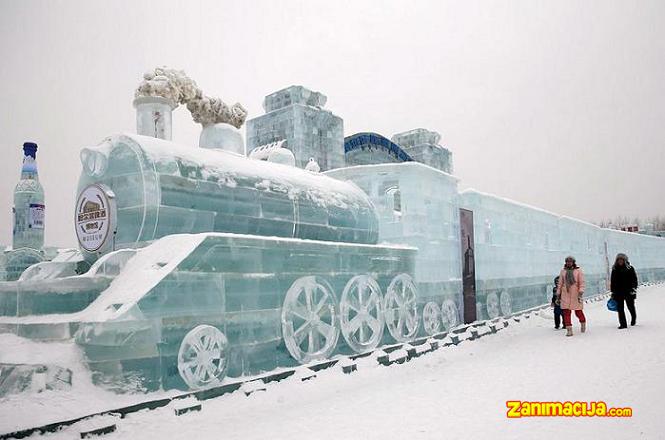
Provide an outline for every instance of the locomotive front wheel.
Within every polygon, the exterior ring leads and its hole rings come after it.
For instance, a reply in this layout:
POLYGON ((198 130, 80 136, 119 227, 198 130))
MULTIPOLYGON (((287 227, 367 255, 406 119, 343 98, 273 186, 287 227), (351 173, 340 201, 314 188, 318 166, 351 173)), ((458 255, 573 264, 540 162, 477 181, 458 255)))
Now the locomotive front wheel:
POLYGON ((431 336, 432 335, 439 333, 442 327, 441 314, 441 310, 437 303, 433 302, 428 302, 423 309, 423 326, 426 334, 431 336))
POLYGON ((184 382, 192 389, 199 389, 211 385, 219 383, 224 376, 227 365, 227 355, 228 341, 224 334, 215 327, 208 325, 199 325, 187 333, 181 342, 178 354, 178 371, 184 382))
POLYGON ((384 308, 385 320, 389 331, 393 338, 399 342, 407 342, 413 339, 418 331, 419 319, 417 307, 417 289, 411 277, 407 274, 400 274, 395 277, 388 286, 384 301, 384 308))
POLYGON ((458 310, 456 304, 453 300, 448 299, 448 300, 443 301, 441 308, 442 312, 442 321, 444 330, 447 331, 453 328, 459 324, 459 317, 458 310))
POLYGON ((293 358, 302 363, 328 358, 335 348, 339 334, 337 302, 331 286, 321 278, 313 276, 308 276, 297 279, 288 290, 283 304, 281 317, 283 337, 287 349, 293 358))
POLYGON ((370 275, 358 275, 349 280, 345 287, 340 300, 340 325, 342 334, 350 348, 356 352, 361 353, 376 348, 380 342, 384 331, 384 318, 381 293, 378 283, 370 275))

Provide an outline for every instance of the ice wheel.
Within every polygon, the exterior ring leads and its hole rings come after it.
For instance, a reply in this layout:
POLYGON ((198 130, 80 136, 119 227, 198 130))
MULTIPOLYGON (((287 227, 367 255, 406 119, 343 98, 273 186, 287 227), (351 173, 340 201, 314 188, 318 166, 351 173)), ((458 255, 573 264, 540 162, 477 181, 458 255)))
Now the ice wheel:
POLYGON ((395 340, 402 342, 406 342, 414 338, 418 329, 419 320, 417 308, 417 289, 410 276, 406 274, 400 274, 395 277, 388 286, 384 301, 384 308, 385 320, 389 331, 395 340))
POLYGON ((433 302, 429 302, 424 306, 422 314, 424 331, 428 335, 432 335, 436 334, 440 332, 442 327, 441 314, 441 310, 437 303, 433 302))
POLYGON ((442 321, 444 330, 449 330, 454 327, 458 325, 459 321, 457 308, 455 302, 449 299, 444 301, 443 302, 441 308, 442 321))
POLYGON ((507 316, 511 314, 512 312, 512 299, 511 294, 507 291, 505 290, 501 292, 500 299, 500 307, 502 316, 507 316))
POLYGON ((332 353, 336 345, 340 330, 337 326, 338 315, 335 296, 331 287, 325 280, 314 276, 308 276, 297 279, 288 290, 283 304, 281 317, 283 337, 287 348, 292 357, 301 363, 305 363, 315 360, 325 359, 332 353))
POLYGON ((495 292, 492 292, 487 295, 486 308, 489 319, 493 319, 499 316, 500 312, 499 299, 495 292))
POLYGON ((228 341, 224 334, 215 327, 208 325, 199 325, 187 333, 181 342, 178 354, 178 371, 185 383, 192 389, 197 389, 219 383, 224 376, 227 365, 227 355, 228 341))
POLYGON ((342 334, 350 348, 359 353, 373 349, 378 346, 383 334, 384 326, 384 319, 381 292, 378 284, 370 275, 358 275, 349 280, 343 291, 340 302, 340 325, 342 334))

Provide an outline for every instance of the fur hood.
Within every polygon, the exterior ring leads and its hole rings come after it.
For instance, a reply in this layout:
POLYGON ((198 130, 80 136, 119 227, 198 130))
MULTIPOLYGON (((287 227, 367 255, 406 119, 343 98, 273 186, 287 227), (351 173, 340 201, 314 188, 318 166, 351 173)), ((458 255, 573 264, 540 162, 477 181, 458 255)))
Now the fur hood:
POLYGON ((576 261, 575 257, 569 255, 565 258, 563 268, 566 269, 566 265, 565 260, 572 259, 573 263, 572 269, 579 269, 579 267, 576 263, 576 261))
POLYGON ((614 269, 618 268, 617 262, 619 259, 623 259, 625 262, 625 266, 628 270, 631 267, 627 254, 623 253, 618 253, 615 258, 615 262, 613 266, 614 269))

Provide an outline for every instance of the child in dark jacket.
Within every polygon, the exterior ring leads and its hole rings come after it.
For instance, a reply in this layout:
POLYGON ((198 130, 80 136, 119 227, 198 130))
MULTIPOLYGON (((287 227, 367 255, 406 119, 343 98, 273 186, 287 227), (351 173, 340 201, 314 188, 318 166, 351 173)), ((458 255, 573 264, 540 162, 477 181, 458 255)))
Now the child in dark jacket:
POLYGON ((551 305, 554 309, 554 319, 555 329, 564 328, 563 326, 560 327, 562 321, 562 317, 563 313, 560 304, 560 300, 557 295, 557 290, 559 282, 560 277, 558 275, 554 280, 554 286, 552 290, 553 296, 552 295, 551 305))

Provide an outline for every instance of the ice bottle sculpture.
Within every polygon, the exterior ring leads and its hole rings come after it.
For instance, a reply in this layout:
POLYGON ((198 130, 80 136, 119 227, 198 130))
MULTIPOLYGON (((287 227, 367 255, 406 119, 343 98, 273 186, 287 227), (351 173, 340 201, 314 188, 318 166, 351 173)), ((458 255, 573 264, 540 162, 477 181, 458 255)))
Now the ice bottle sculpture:
POLYGON ((38 178, 36 159, 37 143, 25 142, 23 146, 24 156, 20 180, 14 190, 14 208, 13 249, 26 248, 41 250, 44 244, 44 215, 45 211, 44 192, 38 178))

